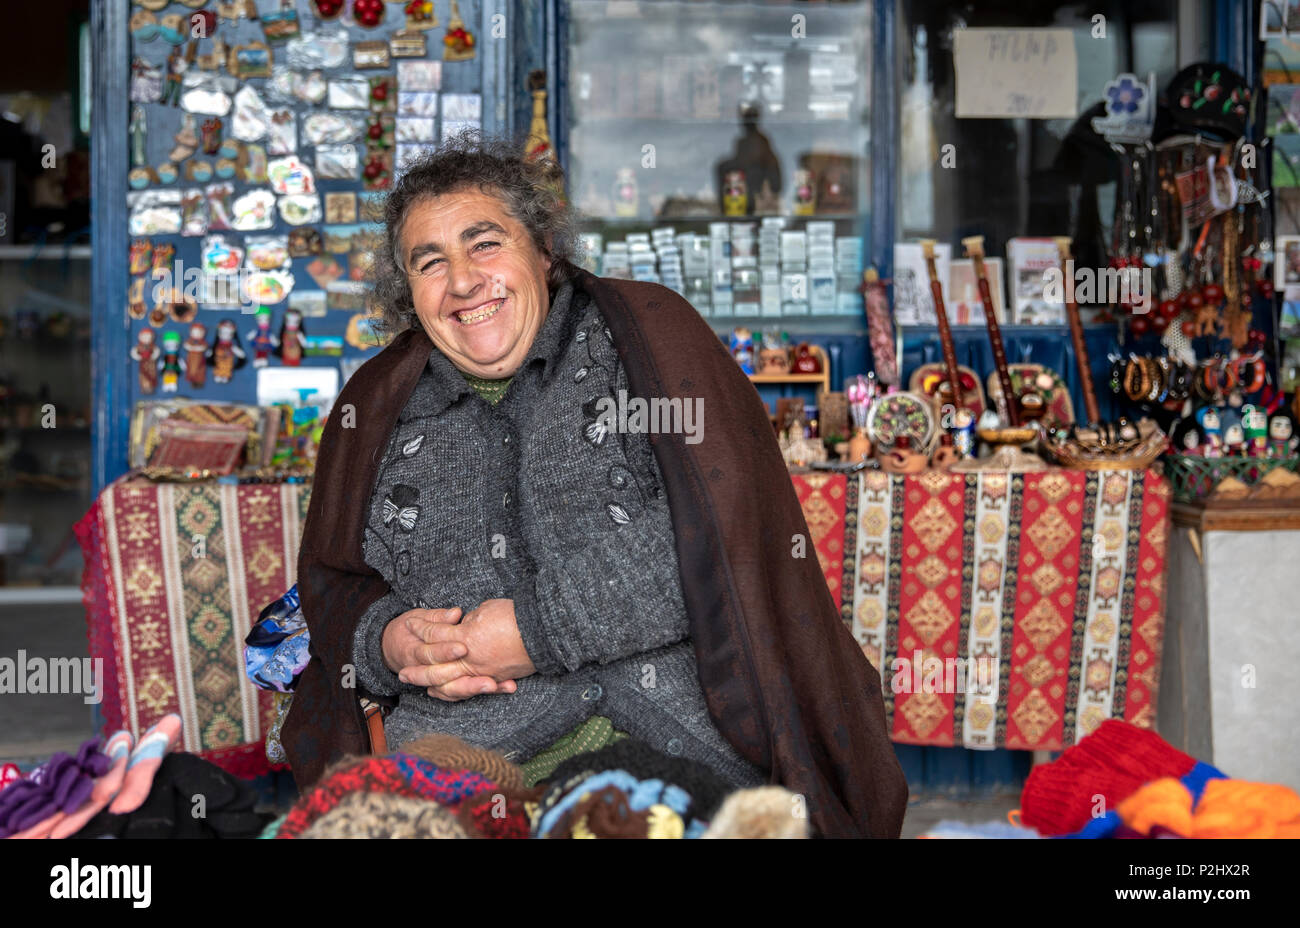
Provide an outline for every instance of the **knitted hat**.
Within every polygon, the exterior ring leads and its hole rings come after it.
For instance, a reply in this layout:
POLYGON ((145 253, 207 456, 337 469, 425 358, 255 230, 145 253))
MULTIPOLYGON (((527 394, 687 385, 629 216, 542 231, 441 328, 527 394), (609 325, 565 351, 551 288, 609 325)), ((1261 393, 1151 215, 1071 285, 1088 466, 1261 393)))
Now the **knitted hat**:
POLYGON ((495 784, 478 772, 443 768, 411 755, 394 754, 380 757, 347 758, 330 767, 316 784, 300 797, 288 814, 277 835, 281 839, 296 838, 318 819, 328 813, 350 794, 361 792, 380 793, 432 801, 453 810, 466 798, 498 789, 495 784))
POLYGON ((615 729, 611 720, 602 716, 592 716, 547 748, 520 764, 526 786, 531 787, 551 778, 559 764, 578 755, 596 751, 630 736, 615 729))
POLYGON ((319 818, 302 834, 301 838, 381 838, 385 839, 430 838, 468 838, 451 811, 433 802, 390 794, 358 792, 346 796, 331 810, 319 818))
POLYGON ((486 839, 525 839, 530 837, 532 822, 531 812, 535 809, 542 793, 542 789, 510 790, 501 789, 482 792, 463 801, 457 810, 457 818, 463 828, 470 837, 486 839))
POLYGON ((725 800, 702 837, 712 839, 735 838, 762 838, 805 839, 809 837, 809 822, 806 811, 798 796, 784 787, 770 785, 735 791, 725 800))
POLYGON ((523 788, 523 776, 519 767, 497 752, 473 746, 451 735, 434 733, 426 735, 403 744, 400 752, 417 756, 442 768, 466 770, 478 772, 505 790, 519 790, 523 788))
MULTIPOLYGON (((567 810, 547 836, 551 838, 645 838, 650 836, 652 809, 662 809, 662 805, 639 811, 631 808, 627 794, 616 786, 608 786, 585 794, 567 810)), ((678 817, 676 830, 672 837, 681 837, 681 823, 678 817)))
POLYGON ((604 771, 624 770, 638 780, 656 780, 679 787, 688 797, 686 808, 680 811, 684 819, 709 820, 731 788, 709 768, 698 762, 665 754, 636 739, 627 738, 599 750, 572 758, 559 765, 548 782, 548 788, 541 804, 543 814, 563 795, 588 776, 604 771))
POLYGON ((1255 783, 1230 779, 1209 779, 1199 797, 1182 782, 1172 778, 1162 778, 1143 787, 1119 805, 1118 812, 1123 822, 1135 835, 1155 837, 1160 831, 1186 838, 1300 838, 1300 796, 1283 785, 1255 783))
POLYGON ((1105 810, 1111 810, 1147 782, 1164 777, 1180 778, 1196 765, 1195 759, 1174 748, 1153 732, 1116 719, 1104 721, 1093 733, 1068 749, 1054 762, 1033 768, 1026 781, 1021 798, 1021 819, 1023 824, 1048 837, 1076 833, 1092 819, 1098 806, 1097 797, 1104 798, 1105 810))

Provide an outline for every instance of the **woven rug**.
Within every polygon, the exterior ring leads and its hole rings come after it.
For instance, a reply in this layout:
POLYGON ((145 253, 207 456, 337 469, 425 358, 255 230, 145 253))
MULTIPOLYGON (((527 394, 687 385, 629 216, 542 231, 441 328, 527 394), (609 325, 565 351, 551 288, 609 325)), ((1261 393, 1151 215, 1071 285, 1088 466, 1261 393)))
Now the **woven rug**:
POLYGON ((924 474, 795 475, 794 481, 829 588, 856 640, 882 677, 892 740, 916 745, 1059 750, 1094 730, 1106 718, 1117 717, 1149 729, 1154 724, 1163 634, 1170 491, 1166 480, 1154 473, 1051 471, 1027 474, 924 474))
POLYGON ((203 756, 238 776, 255 776, 270 770, 262 740, 275 715, 271 694, 254 687, 243 672, 242 642, 261 609, 295 583, 297 552, 310 494, 310 485, 156 484, 140 480, 123 480, 106 487, 75 529, 86 562, 82 585, 92 658, 103 658, 106 683, 102 710, 108 731, 126 727, 138 736, 166 713, 177 712, 183 720, 181 749, 203 756))
MULTIPOLYGON (((1056 470, 1035 474, 805 475, 792 477, 808 523, 811 543, 846 625, 883 678, 891 735, 895 742, 921 745, 1060 750, 1113 716, 1149 728, 1154 723, 1164 622, 1169 485, 1154 473, 1089 473, 1056 470)), ((91 656, 104 659, 106 728, 141 732, 170 711, 183 717, 183 747, 243 777, 269 771, 262 741, 275 716, 270 694, 254 688, 242 672, 242 641, 260 610, 295 582, 298 542, 309 499, 310 485, 157 484, 123 480, 106 489, 75 528, 86 562, 83 583, 91 656)))

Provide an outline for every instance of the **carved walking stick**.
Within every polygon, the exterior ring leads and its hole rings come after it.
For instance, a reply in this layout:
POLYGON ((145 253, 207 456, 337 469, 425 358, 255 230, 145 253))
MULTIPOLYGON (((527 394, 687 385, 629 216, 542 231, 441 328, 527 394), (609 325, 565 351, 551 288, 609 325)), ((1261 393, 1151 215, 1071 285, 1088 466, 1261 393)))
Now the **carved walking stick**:
POLYGON ((1015 428, 1021 424, 1018 400, 1012 391, 1005 351, 985 270, 983 236, 974 236, 961 239, 967 255, 973 262, 982 302, 985 308, 985 318, 999 382, 1003 394, 1009 425, 1015 428))
MULTIPOLYGON (((1073 298, 1073 287, 1066 286, 1066 313, 1077 361, 1079 378, 1089 425, 1095 425, 1100 422, 1100 415, 1091 374, 1089 357, 1077 303, 1073 298)), ((1072 242, 1070 237, 1057 237, 1056 241, 1062 265, 1063 283, 1068 275, 1068 266, 1071 259, 1070 251, 1072 242)))

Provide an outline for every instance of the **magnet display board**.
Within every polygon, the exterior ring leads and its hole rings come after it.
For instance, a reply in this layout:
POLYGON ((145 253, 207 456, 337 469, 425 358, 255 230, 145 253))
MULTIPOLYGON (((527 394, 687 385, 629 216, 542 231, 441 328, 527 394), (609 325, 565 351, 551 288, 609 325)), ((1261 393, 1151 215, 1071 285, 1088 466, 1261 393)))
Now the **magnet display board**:
POLYGON ((124 292, 98 295, 96 309, 123 321, 102 361, 126 381, 126 403, 173 396, 232 403, 263 402, 262 375, 277 369, 328 368, 327 378, 337 383, 377 350, 372 339, 345 336, 368 328, 356 318, 373 310, 366 272, 383 229, 376 223, 385 193, 405 163, 461 129, 494 131, 505 43, 489 41, 485 32, 501 4, 488 0, 433 0, 429 3, 384 3, 378 23, 368 24, 353 2, 320 4, 314 0, 236 0, 195 11, 193 3, 111 4, 127 27, 129 97, 127 121, 110 134, 128 183, 125 229, 113 228, 101 257, 129 269, 124 292), (156 346, 178 341, 182 370, 173 393, 164 369, 155 384, 139 376, 141 362, 128 354, 147 330, 156 346), (205 357, 223 320, 233 321, 243 357, 221 371, 205 357), (296 310, 307 338, 281 338, 290 308, 296 310), (270 310, 269 326, 259 328, 257 309, 270 310), (473 54, 466 54, 465 34, 472 36, 473 54))

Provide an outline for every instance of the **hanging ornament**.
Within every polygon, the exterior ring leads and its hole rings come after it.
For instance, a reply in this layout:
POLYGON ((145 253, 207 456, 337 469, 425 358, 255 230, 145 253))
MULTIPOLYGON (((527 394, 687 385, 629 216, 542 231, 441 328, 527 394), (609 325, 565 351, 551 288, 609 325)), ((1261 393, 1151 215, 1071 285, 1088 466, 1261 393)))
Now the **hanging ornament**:
POLYGON ((366 28, 374 28, 380 24, 384 16, 384 5, 383 0, 354 0, 352 7, 352 14, 357 24, 366 28))
POLYGON ((152 241, 146 238, 138 238, 131 241, 129 255, 129 273, 133 275, 138 274, 143 274, 149 267, 152 256, 152 241))
POLYGON ((130 350, 129 354, 131 359, 137 362, 139 387, 143 393, 152 394, 157 389, 158 377, 157 361, 159 353, 155 335, 152 329, 145 328, 138 331, 136 344, 130 350))
POLYGON ((256 327, 248 332, 246 336, 254 353, 253 364, 255 368, 267 367, 271 354, 279 347, 279 340, 270 332, 271 322, 271 310, 265 306, 260 306, 256 315, 256 327))
POLYGON ((183 347, 185 353, 184 366, 186 380, 196 389, 200 389, 205 385, 206 377, 206 353, 208 347, 206 341, 207 330, 204 324, 196 322, 191 326, 183 347))
POLYGON ((181 373, 180 348, 180 334, 174 331, 168 331, 163 334, 162 343, 162 354, 158 364, 161 375, 162 389, 163 393, 174 393, 178 390, 181 373))
POLYGON ((288 308, 285 313, 278 339, 279 344, 276 352, 285 366, 300 366, 306 344, 306 334, 302 327, 302 318, 301 313, 298 309, 288 308))
POLYGON ((212 156, 218 154, 222 143, 221 133, 223 126, 222 119, 215 117, 211 117, 204 121, 200 128, 202 136, 202 148, 205 154, 212 156))
POLYGON ((146 278, 137 276, 131 283, 128 294, 128 317, 137 320, 145 318, 148 312, 144 297, 146 278))
POLYGON ((406 18, 405 31, 419 31, 433 29, 439 25, 435 9, 432 0, 411 0, 405 4, 404 11, 406 18))
POLYGON ((193 114, 185 113, 183 117, 182 127, 174 137, 176 146, 169 155, 169 162, 178 163, 190 157, 197 150, 199 143, 199 138, 196 128, 193 114))
POLYGON ((547 125, 547 108, 546 73, 541 70, 535 70, 529 74, 527 84, 533 99, 533 113, 525 149, 525 160, 543 164, 547 177, 547 186, 554 192, 561 202, 565 201, 564 180, 563 173, 557 161, 547 125))
POLYGON ((229 383, 234 371, 243 366, 246 356, 244 349, 240 345, 235 323, 229 319, 222 319, 219 323, 214 341, 207 353, 208 364, 213 367, 213 378, 216 383, 229 383))
POLYGON ((331 20, 338 16, 341 12, 344 5, 343 0, 314 0, 314 5, 319 19, 326 20, 331 20))
POLYGON ((444 37, 444 61, 461 61, 473 59, 476 53, 476 41, 472 33, 466 27, 459 10, 457 0, 451 0, 451 7, 448 28, 444 37))
POLYGON ((179 106, 182 81, 183 77, 188 68, 188 63, 177 46, 169 55, 166 62, 166 77, 160 103, 175 106, 179 106))

